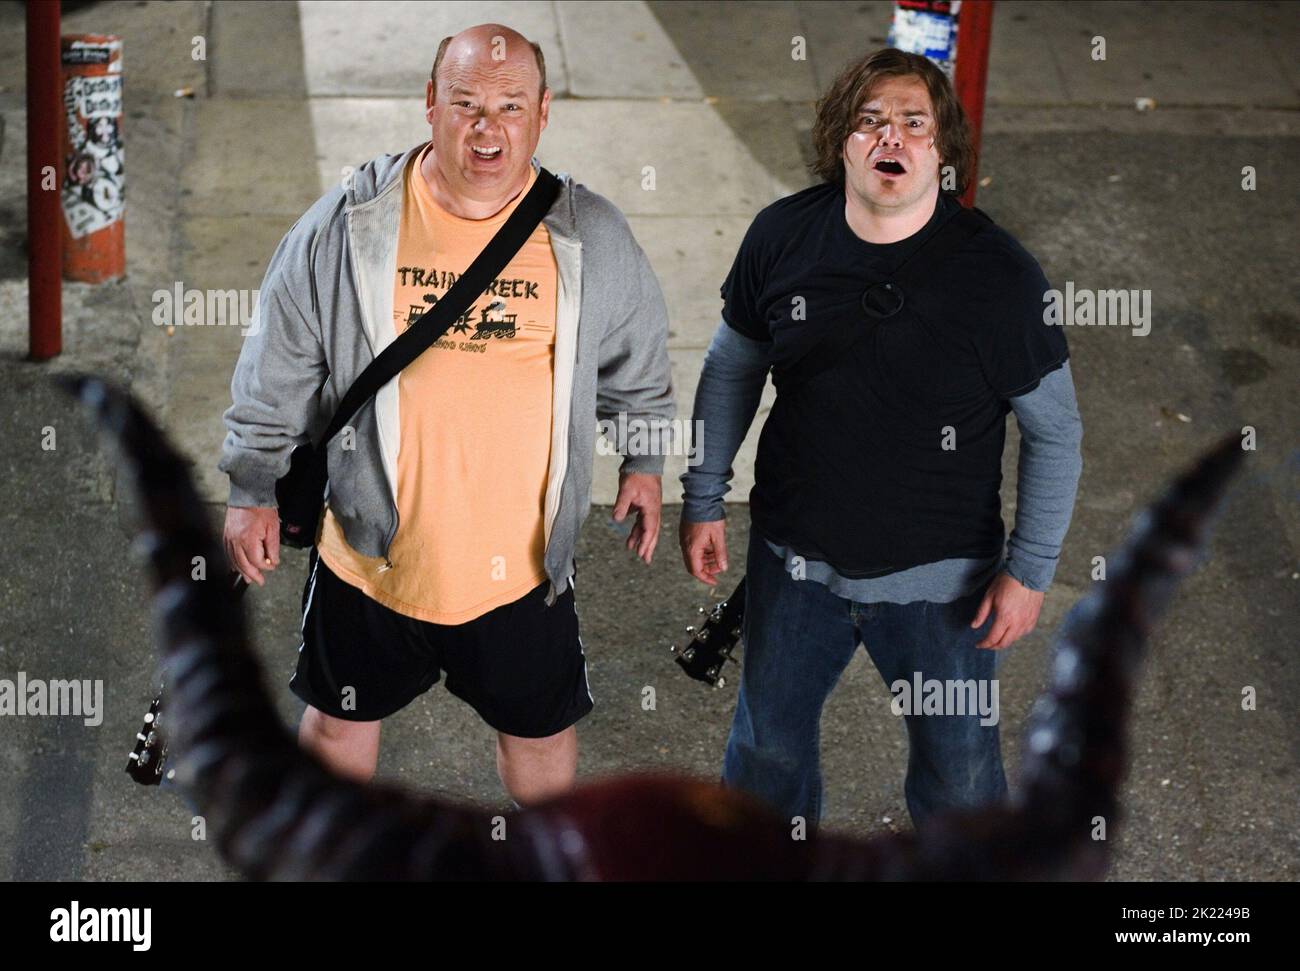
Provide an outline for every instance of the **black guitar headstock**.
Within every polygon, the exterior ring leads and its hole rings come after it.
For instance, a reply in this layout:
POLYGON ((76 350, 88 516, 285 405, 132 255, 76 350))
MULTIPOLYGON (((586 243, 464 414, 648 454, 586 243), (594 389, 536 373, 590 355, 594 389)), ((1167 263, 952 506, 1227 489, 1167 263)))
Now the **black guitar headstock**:
POLYGON ((162 693, 158 694, 144 717, 143 727, 137 735, 137 740, 131 753, 125 770, 135 782, 144 785, 159 785, 162 781, 165 770, 167 747, 161 728, 161 715, 162 693))
MULTIPOLYGON (((143 785, 165 785, 172 777, 175 771, 165 769, 167 754, 167 744, 161 728, 163 692, 161 688, 143 719, 143 725, 137 736, 125 770, 134 781, 143 785)), ((233 601, 239 601, 248 587, 248 582, 236 571, 229 571, 224 581, 233 601)))
POLYGON ((722 673, 724 662, 737 661, 731 653, 740 642, 745 599, 745 582, 743 578, 731 595, 711 608, 698 608, 707 617, 698 630, 693 626, 688 626, 685 631, 692 636, 691 641, 681 650, 674 644, 670 648, 677 662, 690 677, 710 685, 716 689, 725 686, 726 680, 722 673))

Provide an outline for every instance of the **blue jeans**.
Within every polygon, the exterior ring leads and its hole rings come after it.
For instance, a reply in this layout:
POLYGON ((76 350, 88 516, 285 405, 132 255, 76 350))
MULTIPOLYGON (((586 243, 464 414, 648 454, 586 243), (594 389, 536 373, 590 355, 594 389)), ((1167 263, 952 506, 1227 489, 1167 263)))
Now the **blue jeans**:
MULTIPOLYGON (((743 627, 744 646, 738 702, 724 759, 722 783, 745 791, 772 806, 787 819, 798 815, 814 826, 821 818, 820 722, 823 705, 862 642, 887 686, 916 678, 991 683, 1001 651, 974 647, 991 629, 993 613, 978 630, 970 627, 986 586, 952 603, 859 603, 837 596, 818 581, 794 579, 756 531, 752 529, 747 561, 746 604, 743 627)), ((997 721, 989 725, 972 705, 966 714, 903 714, 910 742, 904 794, 914 825, 938 811, 1002 800, 1007 793, 997 721)))

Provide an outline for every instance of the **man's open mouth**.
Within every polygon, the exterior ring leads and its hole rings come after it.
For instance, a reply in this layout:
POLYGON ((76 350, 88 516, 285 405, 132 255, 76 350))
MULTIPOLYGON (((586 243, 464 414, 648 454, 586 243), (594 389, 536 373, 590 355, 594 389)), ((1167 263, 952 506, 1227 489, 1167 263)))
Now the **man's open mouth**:
POLYGON ((886 174, 898 175, 905 174, 906 170, 902 164, 896 160, 891 158, 879 158, 872 167, 876 170, 886 174))
POLYGON ((472 152, 479 158, 487 160, 496 158, 503 150, 500 146, 483 147, 475 146, 470 146, 472 152))

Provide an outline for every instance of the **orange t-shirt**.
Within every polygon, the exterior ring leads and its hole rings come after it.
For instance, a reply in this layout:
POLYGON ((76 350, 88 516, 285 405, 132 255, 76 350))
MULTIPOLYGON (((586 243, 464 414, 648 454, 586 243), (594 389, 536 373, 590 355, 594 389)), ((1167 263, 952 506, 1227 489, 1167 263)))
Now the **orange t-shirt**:
MULTIPOLYGON (((396 612, 428 622, 447 625, 464 623, 517 599, 544 581, 544 505, 550 457, 557 288, 557 270, 546 227, 541 223, 503 271, 446 334, 399 374, 400 443, 397 461, 398 528, 388 555, 393 566, 350 549, 335 518, 327 509, 318 546, 321 557, 338 576, 396 612)), ((394 328, 399 334, 455 282, 514 210, 537 177, 535 169, 520 195, 495 216, 477 221, 458 217, 439 207, 419 169, 427 147, 406 171, 394 286, 394 328)))

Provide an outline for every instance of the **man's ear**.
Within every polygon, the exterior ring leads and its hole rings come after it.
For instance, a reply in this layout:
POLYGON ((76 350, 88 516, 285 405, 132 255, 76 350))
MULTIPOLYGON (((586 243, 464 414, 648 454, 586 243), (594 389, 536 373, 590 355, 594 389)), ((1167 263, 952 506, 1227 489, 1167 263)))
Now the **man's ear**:
POLYGON ((545 130, 549 119, 549 107, 551 99, 551 90, 548 86, 543 95, 540 104, 540 113, 541 125, 540 130, 545 130))
POLYGON ((436 90, 433 81, 430 80, 426 82, 426 120, 432 125, 432 112, 435 101, 436 90))

